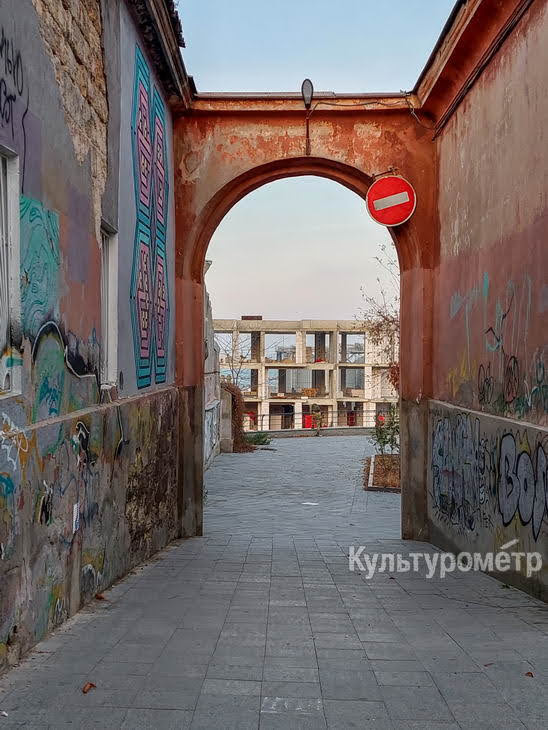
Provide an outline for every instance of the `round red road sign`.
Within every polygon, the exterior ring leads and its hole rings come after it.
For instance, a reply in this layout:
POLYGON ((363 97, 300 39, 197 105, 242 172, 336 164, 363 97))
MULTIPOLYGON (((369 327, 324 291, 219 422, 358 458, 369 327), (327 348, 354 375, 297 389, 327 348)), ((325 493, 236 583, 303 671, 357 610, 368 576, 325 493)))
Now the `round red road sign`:
POLYGON ((416 206, 416 194, 411 184, 401 176, 387 175, 374 181, 368 190, 366 197, 366 207, 371 217, 377 222, 386 226, 397 226, 407 221, 412 215, 416 206))

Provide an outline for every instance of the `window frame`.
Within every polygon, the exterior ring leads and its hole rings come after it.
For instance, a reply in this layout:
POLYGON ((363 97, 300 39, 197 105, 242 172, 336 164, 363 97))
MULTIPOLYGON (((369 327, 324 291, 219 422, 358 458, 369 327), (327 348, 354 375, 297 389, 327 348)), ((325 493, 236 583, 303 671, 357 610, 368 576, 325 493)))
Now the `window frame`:
POLYGON ((117 233, 113 228, 103 221, 101 227, 101 388, 110 388, 116 386, 118 381, 117 368, 118 326, 118 237, 117 233))
POLYGON ((21 364, 13 364, 14 333, 20 331, 21 315, 21 293, 19 205, 20 178, 19 163, 19 158, 14 151, 0 144, 0 175, 3 176, 3 167, 5 159, 6 172, 5 185, 6 207, 7 252, 8 322, 8 348, 12 350, 11 358, 13 362, 5 367, 5 373, 0 372, 3 382, 0 382, 0 400, 21 394, 21 364), (5 389, 6 379, 9 375, 9 389, 5 389))

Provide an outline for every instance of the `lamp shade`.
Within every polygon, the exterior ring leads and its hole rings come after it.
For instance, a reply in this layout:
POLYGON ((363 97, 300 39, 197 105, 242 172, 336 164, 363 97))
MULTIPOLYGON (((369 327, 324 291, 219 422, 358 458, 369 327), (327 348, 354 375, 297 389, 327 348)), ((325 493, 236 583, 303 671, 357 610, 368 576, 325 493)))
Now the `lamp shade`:
POLYGON ((306 109, 309 109, 311 105, 314 91, 313 83, 308 78, 303 81, 301 89, 302 96, 304 104, 306 109))

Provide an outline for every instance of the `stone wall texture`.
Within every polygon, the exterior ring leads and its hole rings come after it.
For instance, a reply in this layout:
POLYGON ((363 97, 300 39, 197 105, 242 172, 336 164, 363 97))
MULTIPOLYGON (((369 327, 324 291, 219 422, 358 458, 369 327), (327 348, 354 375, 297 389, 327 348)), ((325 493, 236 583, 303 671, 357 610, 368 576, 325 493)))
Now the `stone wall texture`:
POLYGON ((71 135, 76 157, 82 163, 89 154, 91 165, 95 227, 98 235, 101 221, 101 199, 107 175, 107 141, 108 99, 103 59, 101 7, 100 0, 32 0, 40 21, 40 30, 44 45, 53 65, 56 79, 60 92, 66 121, 71 135))

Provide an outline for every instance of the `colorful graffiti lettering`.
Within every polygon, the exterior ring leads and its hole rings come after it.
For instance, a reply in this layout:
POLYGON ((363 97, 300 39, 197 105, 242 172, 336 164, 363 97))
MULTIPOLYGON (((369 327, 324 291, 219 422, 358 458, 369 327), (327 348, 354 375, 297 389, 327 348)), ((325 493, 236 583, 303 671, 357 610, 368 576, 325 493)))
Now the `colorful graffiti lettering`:
POLYGON ((548 481, 545 443, 539 442, 531 449, 526 432, 482 432, 479 418, 462 412, 435 419, 432 435, 432 496, 438 519, 452 525, 461 533, 476 531, 484 527, 492 528, 498 515, 505 527, 517 516, 523 526, 531 525, 533 540, 538 539, 544 517, 548 510, 548 481))
POLYGON ((137 384, 140 389, 151 384, 153 371, 156 383, 165 382, 168 356, 167 346, 169 315, 169 298, 167 272, 166 247, 168 203, 168 168, 165 106, 158 91, 155 87, 151 96, 150 70, 138 45, 136 51, 132 127, 136 212, 136 221, 133 267, 130 292, 137 384))
POLYGON ((534 538, 538 539, 545 511, 548 507, 547 476, 547 462, 545 450, 541 444, 537 444, 534 455, 530 454, 529 450, 519 450, 514 434, 506 433, 502 438, 500 446, 499 477, 499 487, 498 492, 500 513, 504 525, 509 525, 517 513, 523 525, 531 524, 534 538))
POLYGON ((19 460, 22 454, 28 453, 29 444, 25 432, 19 429, 5 412, 0 415, 0 452, 4 451, 6 461, 14 470, 18 469, 19 460))

